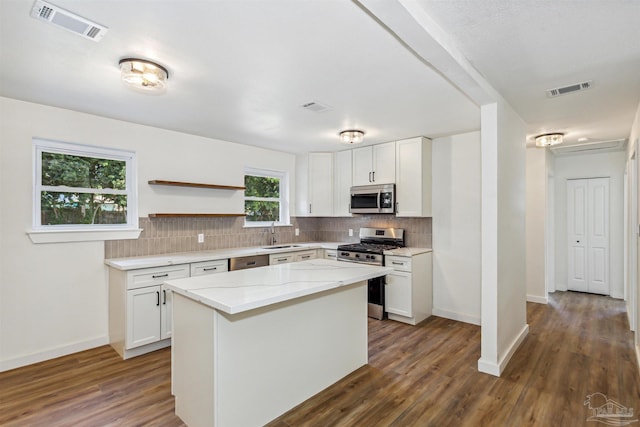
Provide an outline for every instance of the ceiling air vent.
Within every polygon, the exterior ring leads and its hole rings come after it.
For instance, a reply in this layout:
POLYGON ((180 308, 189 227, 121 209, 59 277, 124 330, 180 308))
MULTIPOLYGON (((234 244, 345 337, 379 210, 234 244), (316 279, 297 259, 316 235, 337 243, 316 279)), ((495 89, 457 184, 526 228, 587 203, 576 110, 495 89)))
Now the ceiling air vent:
POLYGON ((547 97, 551 98, 570 93, 585 90, 591 88, 593 85, 593 81, 591 80, 566 86, 557 88, 551 89, 546 90, 547 97))
POLYGON ((333 108, 325 104, 323 104, 317 101, 312 101, 301 105, 301 107, 308 111, 314 112, 318 113, 327 111, 332 109, 333 108))
POLYGON ((96 42, 101 40, 108 30, 108 28, 51 4, 41 0, 36 0, 31 11, 31 17, 48 22, 57 26, 96 42))

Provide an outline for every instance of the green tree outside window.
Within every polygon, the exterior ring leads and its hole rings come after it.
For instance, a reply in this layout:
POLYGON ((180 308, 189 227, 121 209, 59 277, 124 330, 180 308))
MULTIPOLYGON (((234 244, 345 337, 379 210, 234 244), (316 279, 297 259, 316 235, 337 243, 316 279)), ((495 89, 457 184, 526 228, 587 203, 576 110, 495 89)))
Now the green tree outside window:
POLYGON ((42 152, 41 165, 41 190, 40 194, 41 210, 41 225, 97 224, 127 224, 126 162, 121 160, 87 157, 51 152, 42 152))
POLYGON ((280 222, 281 214, 280 192, 281 186, 280 178, 263 176, 245 175, 245 204, 246 222, 280 222))

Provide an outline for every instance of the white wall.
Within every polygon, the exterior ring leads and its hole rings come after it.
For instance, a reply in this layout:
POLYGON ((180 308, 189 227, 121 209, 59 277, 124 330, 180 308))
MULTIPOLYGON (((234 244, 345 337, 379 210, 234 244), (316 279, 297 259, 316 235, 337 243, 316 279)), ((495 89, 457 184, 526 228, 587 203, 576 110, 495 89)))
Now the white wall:
POLYGON ((601 177, 610 177, 610 251, 609 255, 610 265, 610 295, 615 298, 624 298, 623 264, 624 248, 624 185, 625 151, 591 154, 577 154, 565 156, 556 156, 555 163, 555 214, 556 236, 555 240, 556 290, 567 290, 568 260, 567 229, 567 179, 601 177))
MULTIPOLYGON (((640 314, 640 287, 638 282, 640 279, 640 274, 638 274, 634 283, 629 282, 629 295, 635 295, 635 306, 636 328, 634 340, 638 365, 640 366, 640 314)), ((634 152, 639 156, 640 144, 640 105, 639 103, 631 129, 628 141, 628 146, 626 158, 630 158, 634 152)), ((635 232, 637 224, 632 224, 631 227, 633 231, 631 235, 635 236, 631 240, 630 244, 635 244, 635 251, 631 251, 631 248, 628 248, 628 252, 636 254, 636 269, 640 264, 640 241, 635 232)), ((640 183, 640 170, 636 178, 636 212, 640 212, 640 183)), ((636 158, 636 165, 640 164, 636 158)), ((629 277, 634 276, 630 272, 629 277)))
POLYGON ((546 261, 545 252, 545 241, 547 222, 547 184, 548 180, 547 163, 547 150, 533 146, 526 149, 526 278, 527 300, 532 302, 547 303, 547 295, 545 283, 545 267, 546 261))
POLYGON ((480 232, 481 210, 480 131, 434 139, 432 145, 433 216, 432 220, 433 262, 433 314, 438 316, 479 325, 481 308, 481 236, 480 232))
POLYGON ((525 206, 526 187, 525 182, 525 124, 506 102, 500 100, 494 104, 488 104, 481 107, 482 117, 481 144, 482 171, 482 314, 481 358, 478 362, 478 370, 495 375, 500 375, 513 354, 529 331, 526 323, 525 206))
POLYGON ((288 171, 291 179, 290 193, 294 195, 295 156, 289 154, 128 123, 60 109, 0 97, 0 193, 3 197, 0 211, 0 371, 107 343, 108 329, 107 270, 103 263, 104 242, 93 242, 34 245, 25 232, 32 224, 32 137, 136 150, 138 158, 139 215, 144 216, 151 212, 243 212, 242 192, 165 188, 147 185, 147 180, 160 179, 234 185, 243 185, 243 166, 288 171))

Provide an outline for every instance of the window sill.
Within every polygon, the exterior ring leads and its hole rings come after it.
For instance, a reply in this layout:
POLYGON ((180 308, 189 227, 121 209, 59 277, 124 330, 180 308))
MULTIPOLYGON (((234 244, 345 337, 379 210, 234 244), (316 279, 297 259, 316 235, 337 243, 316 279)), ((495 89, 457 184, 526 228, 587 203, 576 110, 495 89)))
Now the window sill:
POLYGON ((27 230, 26 232, 29 236, 32 242, 36 244, 49 243, 81 242, 94 241, 118 240, 131 239, 137 239, 143 230, 135 227, 135 229, 110 229, 106 230, 102 229, 76 230, 27 230))

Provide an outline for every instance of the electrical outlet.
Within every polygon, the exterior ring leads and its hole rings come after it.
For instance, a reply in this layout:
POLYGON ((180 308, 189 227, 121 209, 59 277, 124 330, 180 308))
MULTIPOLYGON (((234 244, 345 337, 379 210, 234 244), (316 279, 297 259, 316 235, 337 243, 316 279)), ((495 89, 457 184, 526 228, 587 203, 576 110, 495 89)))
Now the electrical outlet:
POLYGON ((350 237, 353 237, 353 229, 348 229, 348 233, 350 237))
POLYGON ((300 232, 299 228, 295 228, 295 236, 299 236, 300 232))
POLYGON ((203 233, 199 233, 198 236, 198 243, 204 243, 204 235, 203 233))

